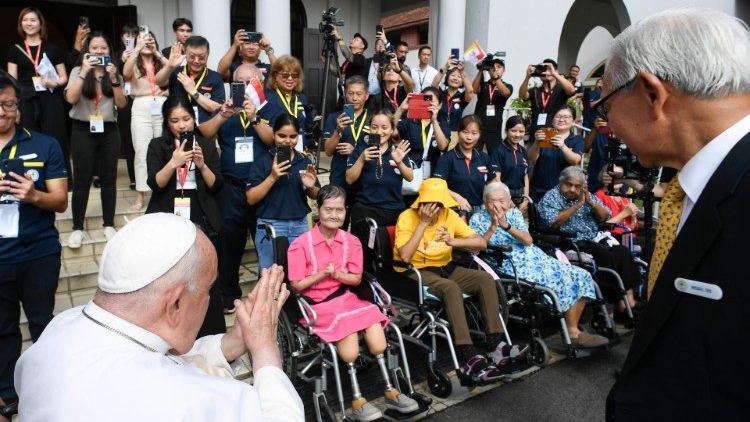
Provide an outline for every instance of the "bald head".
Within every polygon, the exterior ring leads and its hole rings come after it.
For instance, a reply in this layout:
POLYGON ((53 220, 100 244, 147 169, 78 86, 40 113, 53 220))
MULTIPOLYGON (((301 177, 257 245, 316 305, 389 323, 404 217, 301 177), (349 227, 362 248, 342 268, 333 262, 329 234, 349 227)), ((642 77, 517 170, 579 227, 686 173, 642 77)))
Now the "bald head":
POLYGON ((238 66, 233 75, 233 80, 237 82, 249 82, 251 79, 256 78, 260 81, 262 81, 263 77, 261 73, 255 65, 249 64, 243 64, 238 66))

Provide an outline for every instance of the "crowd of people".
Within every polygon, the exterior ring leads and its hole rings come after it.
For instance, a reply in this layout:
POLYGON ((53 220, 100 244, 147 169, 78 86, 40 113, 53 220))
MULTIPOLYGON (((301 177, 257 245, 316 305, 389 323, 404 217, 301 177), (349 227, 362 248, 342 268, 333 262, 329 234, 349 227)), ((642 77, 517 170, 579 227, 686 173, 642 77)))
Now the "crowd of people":
MULTIPOLYGON (((274 339, 276 319, 290 288, 306 297, 318 313, 315 335, 335 345, 352 379, 354 419, 367 422, 383 415, 359 391, 354 363, 359 353, 358 332, 383 371, 386 407, 408 415, 418 404, 394 386, 385 365, 384 314, 374 305, 357 298, 348 288, 359 284, 369 264, 361 242, 366 217, 383 226, 395 226, 393 256, 420 269, 425 288, 443 302, 462 372, 489 379, 499 373, 505 353, 496 284, 488 273, 455 265, 451 258, 454 247, 481 251, 490 246, 511 245, 510 261, 488 262, 501 273, 511 273, 551 289, 559 297, 572 344, 582 347, 603 347, 609 339, 583 330, 580 320, 587 301, 595 298, 595 282, 607 277, 571 264, 536 246, 527 222, 536 219, 543 229, 562 231, 599 266, 614 270, 623 282, 626 297, 604 294, 613 305, 616 321, 644 307, 639 290, 644 283, 632 242, 651 250, 641 239, 625 243, 623 235, 639 238, 643 211, 621 194, 645 188, 643 184, 619 180, 620 170, 607 164, 613 133, 607 118, 615 92, 640 79, 636 76, 603 96, 601 80, 585 94, 575 65, 563 76, 552 58, 528 67, 517 96, 531 103, 530 121, 504 112, 515 87, 504 79, 506 62, 496 55, 471 80, 465 61, 452 57, 440 68, 431 67, 433 49, 425 45, 418 48, 419 65, 406 66, 407 43, 390 44, 383 31, 375 34, 375 56, 366 58, 368 40, 357 32, 347 45, 334 27, 330 32, 343 57, 342 66, 329 69, 341 81, 340 108, 326 116, 321 140, 304 139, 310 120, 302 64, 296 56, 275 54, 271 41, 261 34, 238 30, 215 71, 207 66, 211 46, 184 17, 174 20, 175 42, 162 49, 148 28, 124 25, 116 47, 103 32, 80 25, 69 56, 47 41, 43 12, 30 6, 17 17, 19 41, 8 51, 8 70, 0 75, 0 313, 0 404, 21 400, 21 409, 43 420, 59 410, 77 412, 62 397, 43 407, 23 403, 47 399, 32 377, 53 373, 62 380, 84 371, 92 383, 105 372, 84 368, 98 353, 143 359, 119 366, 117 378, 130 388, 139 388, 138 376, 156 367, 173 384, 151 384, 147 388, 183 391, 197 403, 234 397, 250 409, 291 419, 300 419, 301 404, 290 383, 273 368, 281 365, 274 339), (65 210, 72 190, 73 232, 61 243, 75 250, 87 239, 85 220, 91 184, 100 187, 105 248, 96 296, 89 305, 62 313, 51 325, 62 250, 54 215, 65 210), (131 188, 137 192, 132 210, 154 215, 138 218, 118 233, 114 224, 119 145, 125 144, 131 188), (228 383, 212 385, 183 369, 183 364, 231 376, 230 363, 248 350, 253 356, 257 394, 228 383), (261 281, 247 300, 242 300, 238 273, 248 235, 253 238, 261 281), (474 344, 464 312, 463 293, 476 295, 485 326, 486 344, 474 344), (289 240, 288 288, 274 262, 274 249, 261 224, 289 240), (33 345, 13 372, 21 354, 20 303, 28 319, 33 345), (308 147, 319 141, 331 164, 327 185, 308 147), (225 83, 243 84, 245 96, 226 95, 225 83), (227 334, 223 315, 237 312, 238 322, 227 334), (572 127, 578 117, 592 130, 582 137, 572 127), (67 368, 55 362, 59 353, 79 362, 67 368), (191 382, 207 385, 206 395, 185 388, 191 382), (87 341, 63 345, 68 332, 87 341), (120 337, 98 342, 104 328, 120 337), (286 399, 287 415, 269 405, 286 399), (318 222, 311 225, 311 201, 316 201, 318 222)), ((657 194, 676 176, 665 168, 657 194)), ((105 392, 90 388, 85 394, 102 398, 98 405, 106 406, 105 392)), ((620 383, 618 400, 632 392, 632 385, 620 383)), ((223 420, 240 419, 225 406, 223 420)), ((676 167, 674 159, 650 163, 676 167)), ((197 404, 189 412, 210 412, 197 404)), ((632 137, 620 122, 617 132, 632 137)), ((150 401, 144 408, 161 415, 150 401)), ((85 413, 96 419, 97 405, 85 413)))

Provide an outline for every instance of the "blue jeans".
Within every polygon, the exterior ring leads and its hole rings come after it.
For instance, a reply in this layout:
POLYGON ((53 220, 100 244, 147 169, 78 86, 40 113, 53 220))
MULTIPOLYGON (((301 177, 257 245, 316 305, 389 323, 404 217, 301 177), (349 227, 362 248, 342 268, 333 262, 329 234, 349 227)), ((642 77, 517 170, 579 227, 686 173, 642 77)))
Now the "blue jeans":
POLYGON ((46 326, 52 320, 56 292, 60 270, 61 256, 59 252, 54 254, 16 264, 0 264, 0 397, 6 401, 16 399, 13 376, 16 362, 21 354, 22 338, 19 326, 20 312, 20 303, 22 303, 28 320, 28 327, 33 341, 37 340, 46 326))
MULTIPOLYGON (((257 223, 259 227, 262 224, 273 226, 277 237, 286 236, 290 244, 299 236, 309 230, 307 218, 303 218, 298 220, 283 220, 258 218, 257 223)), ((266 235, 265 230, 258 229, 255 238, 255 247, 258 255, 259 271, 265 268, 269 268, 274 262, 273 242, 269 239, 264 239, 266 235)))

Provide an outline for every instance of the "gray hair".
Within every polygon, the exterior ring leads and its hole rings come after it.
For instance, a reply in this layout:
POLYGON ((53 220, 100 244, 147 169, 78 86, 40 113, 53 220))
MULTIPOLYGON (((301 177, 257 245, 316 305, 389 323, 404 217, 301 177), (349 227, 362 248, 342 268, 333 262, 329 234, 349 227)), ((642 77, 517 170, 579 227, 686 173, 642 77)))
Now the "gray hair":
MULTIPOLYGON (((622 87, 642 71, 651 73, 689 95, 704 98, 713 98, 750 92, 750 33, 746 24, 740 19, 715 10, 694 8, 680 8, 663 11, 642 20, 628 28, 615 38, 611 47, 604 79, 609 90, 622 87)), ((623 87, 626 92, 631 87, 623 87)))
POLYGON ((258 68, 254 65, 250 64, 240 64, 235 70, 232 76, 233 80, 237 80, 237 76, 239 72, 246 69, 252 71, 255 77, 262 81, 262 75, 258 68))
POLYGON ((508 186, 501 182, 491 182, 484 187, 483 194, 483 202, 486 202, 488 195, 493 192, 497 190, 501 190, 506 196, 510 197, 511 195, 508 186))
POLYGON ((575 179, 579 179, 585 182, 587 178, 585 171, 581 168, 577 166, 568 166, 561 171, 559 178, 559 182, 561 182, 575 179))

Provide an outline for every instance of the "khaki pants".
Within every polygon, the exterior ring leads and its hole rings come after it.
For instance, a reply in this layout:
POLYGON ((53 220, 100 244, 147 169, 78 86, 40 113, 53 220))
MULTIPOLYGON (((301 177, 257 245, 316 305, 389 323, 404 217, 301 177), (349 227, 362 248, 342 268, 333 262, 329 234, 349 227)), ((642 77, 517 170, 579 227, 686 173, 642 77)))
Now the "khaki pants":
MULTIPOLYGON (((453 332, 455 345, 472 345, 468 324, 465 316, 463 293, 471 294, 477 297, 485 323, 485 331, 489 334, 501 333, 502 329, 499 318, 499 304, 495 281, 488 273, 482 271, 463 268, 457 266, 448 278, 444 278, 433 270, 424 269, 420 270, 424 285, 428 287, 429 292, 442 299, 447 318, 453 332)), ((410 273, 409 277, 416 279, 415 273, 410 273)))

